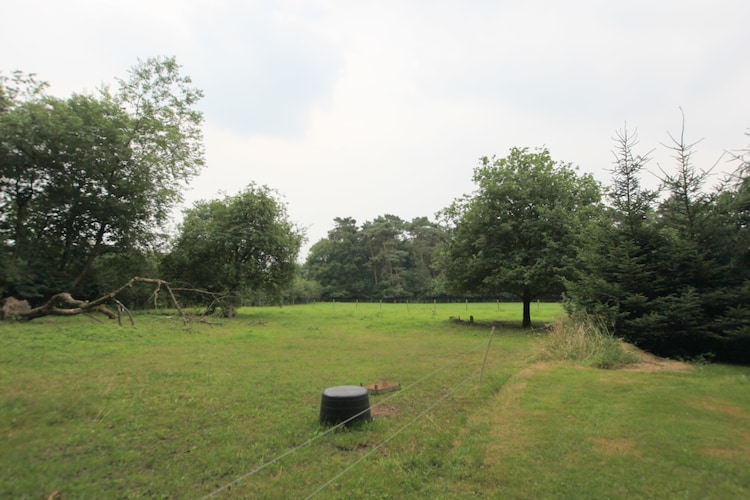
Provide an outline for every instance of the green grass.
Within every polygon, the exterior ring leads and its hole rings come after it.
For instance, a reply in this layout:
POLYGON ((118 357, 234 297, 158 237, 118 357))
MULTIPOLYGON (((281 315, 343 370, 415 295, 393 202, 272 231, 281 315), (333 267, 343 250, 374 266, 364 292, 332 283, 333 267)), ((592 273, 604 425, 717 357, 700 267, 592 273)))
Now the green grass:
MULTIPOLYGON (((702 365, 687 373, 598 370, 571 364, 532 362, 538 336, 515 327, 521 316, 520 304, 320 304, 303 306, 242 309, 239 318, 186 326, 170 315, 137 315, 135 328, 96 323, 86 318, 44 318, 27 324, 0 323, 0 498, 43 498, 57 490, 66 498, 202 498, 300 445, 313 441, 217 494, 218 498, 305 498, 332 480, 319 494, 323 498, 588 497, 744 497, 750 495, 750 459, 750 369, 702 365), (371 424, 331 433, 317 423, 321 392, 328 386, 377 382, 384 377, 401 382, 403 391, 370 398, 376 418, 371 424), (490 324, 499 324, 480 385, 478 376, 485 356, 490 324)), ((561 313, 557 304, 533 304, 532 317, 540 326, 561 313)))

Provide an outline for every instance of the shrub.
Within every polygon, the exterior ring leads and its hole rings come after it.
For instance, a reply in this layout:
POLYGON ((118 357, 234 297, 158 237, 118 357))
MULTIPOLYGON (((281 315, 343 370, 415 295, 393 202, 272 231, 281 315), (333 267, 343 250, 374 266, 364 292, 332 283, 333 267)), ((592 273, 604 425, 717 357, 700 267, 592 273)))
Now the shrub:
POLYGON ((543 338, 537 348, 537 359, 547 361, 572 361, 591 366, 608 369, 614 369, 627 364, 633 364, 639 361, 637 355, 625 349, 622 340, 614 336, 610 328, 602 321, 590 316, 580 318, 563 317, 548 325, 543 338))

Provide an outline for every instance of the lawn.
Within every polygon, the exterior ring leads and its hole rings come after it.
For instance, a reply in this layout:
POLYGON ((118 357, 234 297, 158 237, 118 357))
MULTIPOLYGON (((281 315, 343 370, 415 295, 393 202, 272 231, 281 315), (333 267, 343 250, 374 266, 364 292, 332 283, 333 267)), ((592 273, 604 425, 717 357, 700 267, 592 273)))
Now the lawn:
MULTIPOLYGON (((520 330, 521 304, 377 304, 321 303, 313 305, 241 309, 237 319, 184 325, 170 314, 138 314, 134 329, 84 318, 44 318, 28 323, 0 323, 0 498, 46 498, 55 491, 67 498, 304 498, 314 495, 327 498, 595 497, 750 498, 750 368, 698 364, 680 372, 670 369, 599 370, 570 363, 540 363, 533 358, 541 332, 520 330), (321 393, 326 387, 376 382, 384 378, 401 383, 402 391, 371 397, 373 423, 334 432, 318 423, 321 393), (498 326, 488 352, 490 325, 498 326)), ((561 313, 558 304, 533 304, 531 317, 539 327, 561 313)))

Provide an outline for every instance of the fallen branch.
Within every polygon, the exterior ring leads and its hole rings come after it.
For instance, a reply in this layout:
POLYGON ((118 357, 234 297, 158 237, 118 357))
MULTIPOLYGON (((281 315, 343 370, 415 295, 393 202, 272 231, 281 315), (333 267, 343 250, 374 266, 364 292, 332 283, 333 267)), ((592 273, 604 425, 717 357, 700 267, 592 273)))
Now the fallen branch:
POLYGON ((67 292, 62 292, 51 297, 47 303, 24 312, 16 312, 14 315, 21 319, 31 320, 37 318, 50 315, 65 316, 70 316, 92 312, 99 312, 107 316, 111 319, 116 319, 116 314, 105 306, 103 301, 88 302, 75 299, 67 292))
POLYGON ((59 293, 53 296, 43 305, 33 308, 17 306, 22 302, 10 297, 6 298, 3 303, 2 314, 2 319, 13 317, 20 319, 29 320, 49 315, 64 316, 71 316, 96 312, 106 315, 109 319, 117 319, 121 325, 121 313, 126 311, 132 326, 134 322, 132 314, 116 297, 124 291, 130 288, 136 283, 147 283, 156 285, 155 296, 162 288, 167 291, 170 301, 183 320, 183 324, 187 324, 188 319, 177 301, 168 282, 158 279, 138 277, 134 277, 122 286, 92 301, 84 301, 75 299, 67 292, 59 293), (118 313, 113 312, 106 304, 113 302, 117 305, 118 313))

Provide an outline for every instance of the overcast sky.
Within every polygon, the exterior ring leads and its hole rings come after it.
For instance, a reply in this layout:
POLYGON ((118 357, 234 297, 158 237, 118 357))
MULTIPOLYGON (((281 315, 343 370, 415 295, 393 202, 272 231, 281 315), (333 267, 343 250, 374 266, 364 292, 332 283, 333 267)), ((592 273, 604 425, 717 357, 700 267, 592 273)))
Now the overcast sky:
POLYGON ((505 156, 511 147, 547 147, 554 159, 574 164, 607 183, 613 159, 613 135, 624 126, 638 130, 641 154, 655 148, 651 169, 673 167, 669 152, 659 144, 669 142, 668 132, 679 135, 684 109, 687 142, 699 141, 694 158, 697 167, 729 171, 733 168, 719 157, 723 151, 748 147, 750 120, 750 3, 746 0, 511 1, 469 0, 446 1, 336 0, 284 1, 217 0, 28 0, 5 3, 0 24, 0 70, 7 74, 18 68, 51 83, 50 93, 61 97, 111 84, 142 58, 173 55, 206 96, 200 105, 204 113, 207 168, 185 194, 187 203, 217 197, 221 191, 232 195, 252 181, 275 188, 286 201, 291 219, 307 230, 310 245, 326 235, 336 217, 354 217, 360 224, 388 212, 407 220, 434 214, 474 188, 470 178, 480 156, 505 156))

